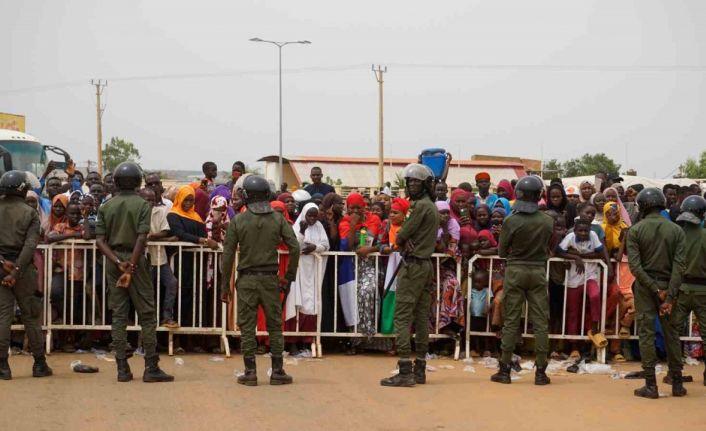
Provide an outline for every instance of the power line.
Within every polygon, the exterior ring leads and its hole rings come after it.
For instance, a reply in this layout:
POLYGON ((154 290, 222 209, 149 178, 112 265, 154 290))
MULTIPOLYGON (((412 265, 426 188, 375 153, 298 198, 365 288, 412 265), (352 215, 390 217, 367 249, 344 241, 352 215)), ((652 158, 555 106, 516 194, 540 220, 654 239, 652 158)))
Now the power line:
MULTIPOLYGON (((669 73, 675 72, 688 73, 706 73, 706 65, 544 65, 522 64, 434 64, 412 63, 391 63, 390 66, 401 70, 408 69, 447 69, 489 71, 525 71, 548 72, 594 72, 669 73)), ((172 74, 141 75, 109 78, 112 82, 150 81, 215 78, 223 78, 239 76, 270 74, 276 74, 277 70, 267 69, 258 70, 233 70, 217 72, 207 72, 172 74)), ((14 89, 8 89, 0 90, 0 94, 6 95, 37 91, 43 91, 73 87, 84 85, 85 80, 73 80, 62 82, 38 85, 14 89)), ((283 69, 283 73, 333 72, 356 71, 369 67, 369 64, 350 64, 337 66, 321 67, 310 67, 283 69)))

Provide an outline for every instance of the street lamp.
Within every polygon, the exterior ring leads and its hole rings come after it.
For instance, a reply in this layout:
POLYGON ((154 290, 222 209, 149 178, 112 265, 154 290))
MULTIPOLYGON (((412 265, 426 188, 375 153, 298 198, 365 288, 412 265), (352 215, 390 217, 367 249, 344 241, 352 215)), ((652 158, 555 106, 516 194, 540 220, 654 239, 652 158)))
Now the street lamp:
POLYGON ((278 42, 278 41, 265 40, 255 37, 248 40, 252 42, 261 42, 273 44, 278 47, 279 61, 279 183, 281 184, 284 178, 283 173, 283 143, 282 120, 282 48, 287 45, 292 44, 311 44, 311 42, 307 40, 278 42))

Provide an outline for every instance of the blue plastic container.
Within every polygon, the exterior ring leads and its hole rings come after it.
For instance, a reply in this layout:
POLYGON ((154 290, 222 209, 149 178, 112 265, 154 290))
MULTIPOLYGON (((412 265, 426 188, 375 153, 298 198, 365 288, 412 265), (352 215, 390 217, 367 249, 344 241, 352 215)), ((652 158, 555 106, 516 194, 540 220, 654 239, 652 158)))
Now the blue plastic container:
POLYGON ((434 174, 435 178, 440 178, 443 176, 446 165, 447 156, 445 150, 441 148, 430 148, 422 151, 420 156, 421 158, 421 164, 422 164, 430 168, 434 174))

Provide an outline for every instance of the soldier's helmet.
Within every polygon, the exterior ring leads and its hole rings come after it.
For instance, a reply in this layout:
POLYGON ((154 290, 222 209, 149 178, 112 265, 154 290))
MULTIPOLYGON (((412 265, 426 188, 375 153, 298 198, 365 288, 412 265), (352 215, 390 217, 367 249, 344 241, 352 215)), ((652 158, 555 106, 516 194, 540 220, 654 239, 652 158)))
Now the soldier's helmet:
POLYGON ((256 214, 265 214, 273 211, 269 202, 270 190, 270 185, 264 177, 257 175, 250 175, 243 181, 243 196, 249 210, 256 214))
POLYGON ((684 221, 696 224, 700 224, 704 220, 704 216, 706 212, 706 198, 696 195, 685 198, 680 208, 681 212, 677 219, 677 222, 684 221))
POLYGON ((134 190, 140 187, 142 182, 143 172, 139 165, 136 163, 127 161, 119 164, 113 172, 113 179, 118 189, 123 190, 134 190))
POLYGON ((421 164, 415 163, 407 165, 403 171, 403 177, 406 179, 417 179, 422 181, 433 180, 433 173, 430 168, 421 164))
MULTIPOLYGON (((414 163, 406 166, 402 173, 407 183, 409 179, 414 179, 422 181, 425 190, 432 199, 435 199, 434 180, 434 175, 430 168, 424 165, 418 163, 414 163)), ((409 189, 407 184, 406 186, 406 193, 413 199, 417 198, 417 196, 413 196, 409 189)))
POLYGON ((0 195, 11 195, 15 196, 26 197, 27 192, 30 188, 30 185, 27 179, 25 172, 16 170, 12 170, 3 174, 0 180, 0 195))
POLYGON ((636 202, 641 212, 644 212, 652 208, 657 207, 663 209, 666 207, 666 199, 663 193, 659 188, 653 187, 643 189, 636 198, 636 202))
POLYGON ((526 213, 533 213, 539 210, 538 204, 544 190, 544 182, 537 176, 531 174, 520 179, 515 187, 516 201, 513 210, 517 212, 526 213))

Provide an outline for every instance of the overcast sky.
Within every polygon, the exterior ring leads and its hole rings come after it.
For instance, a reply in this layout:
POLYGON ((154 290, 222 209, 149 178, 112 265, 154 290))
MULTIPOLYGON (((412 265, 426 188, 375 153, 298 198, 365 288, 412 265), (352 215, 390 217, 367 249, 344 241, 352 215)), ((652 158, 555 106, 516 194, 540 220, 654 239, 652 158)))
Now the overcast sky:
POLYGON ((442 147, 465 159, 476 153, 563 160, 588 152, 605 152, 625 167, 635 168, 641 175, 663 177, 672 173, 680 163, 706 149, 706 25, 706 2, 698 0, 510 1, 213 1, 30 1, 0 0, 3 61, 0 70, 0 111, 27 115, 27 131, 48 144, 62 146, 78 160, 95 159, 95 97, 90 78, 107 79, 104 140, 117 135, 137 144, 146 168, 199 169, 202 161, 214 160, 225 170, 238 158, 250 163, 263 156, 277 153, 277 54, 274 46, 247 41, 253 37, 275 40, 311 40, 313 44, 284 47, 284 155, 377 156, 377 87, 370 63, 388 64, 385 86, 385 128, 386 156, 413 157, 424 147, 442 147))

